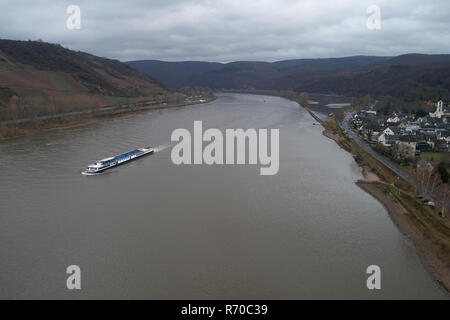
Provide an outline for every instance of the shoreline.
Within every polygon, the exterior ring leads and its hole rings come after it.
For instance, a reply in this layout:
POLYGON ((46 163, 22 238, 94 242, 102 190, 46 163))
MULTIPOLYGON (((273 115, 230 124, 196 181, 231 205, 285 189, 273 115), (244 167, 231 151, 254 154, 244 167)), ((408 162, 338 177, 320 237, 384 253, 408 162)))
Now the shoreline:
POLYGON ((386 182, 375 172, 368 165, 360 163, 356 160, 350 146, 345 145, 340 139, 339 134, 334 132, 324 126, 323 135, 328 138, 334 141, 343 149, 351 154, 361 169, 361 173, 363 178, 355 182, 357 186, 366 192, 383 205, 395 225, 404 236, 411 241, 422 263, 433 279, 447 294, 450 292, 450 266, 448 260, 448 253, 443 249, 441 244, 433 240, 425 231, 419 228, 420 222, 409 209, 396 198, 389 189, 390 185, 386 182))
POLYGON ((434 281, 449 294, 450 288, 450 275, 447 264, 444 260, 440 258, 441 254, 441 250, 440 246, 422 232, 414 221, 414 218, 406 208, 388 192, 386 192, 385 187, 382 182, 367 182, 359 179, 355 184, 369 194, 384 206, 392 221, 403 235, 412 242, 422 263, 431 275, 434 281))
POLYGON ((17 130, 21 133, 6 137, 5 137, 0 134, 0 143, 16 139, 27 137, 46 132, 86 126, 103 120, 135 115, 137 114, 156 111, 204 104, 209 103, 217 99, 215 95, 213 98, 207 99, 203 102, 172 104, 164 104, 148 107, 143 107, 135 109, 130 109, 118 108, 100 112, 101 113, 82 113, 78 115, 62 115, 49 120, 39 120, 27 122, 24 126, 20 127, 16 126, 15 130, 17 130))
MULTIPOLYGON (((392 193, 386 180, 385 172, 379 172, 379 168, 372 168, 373 163, 365 163, 358 158, 353 149, 352 144, 340 135, 340 128, 333 117, 325 121, 321 120, 309 107, 302 106, 298 101, 294 100, 299 106, 307 111, 313 118, 321 124, 323 128, 322 135, 334 141, 339 146, 346 151, 351 154, 355 162, 359 165, 363 178, 355 182, 355 184, 370 195, 384 206, 387 211, 390 218, 401 233, 412 242, 420 260, 425 268, 430 274, 432 278, 442 290, 448 294, 450 293, 450 259, 449 246, 444 243, 436 241, 436 236, 430 236, 431 232, 423 224, 405 204, 396 199, 392 193), (333 120, 335 124, 329 122, 333 120)), ((387 168, 386 168, 390 175, 399 176, 387 168)), ((381 162, 378 166, 385 167, 381 162)), ((379 160, 374 159, 376 163, 379 160)))
MULTIPOLYGON (((389 187, 393 186, 385 182, 386 178, 385 172, 379 170, 381 168, 372 168, 373 163, 365 163, 358 158, 358 154, 354 152, 352 145, 348 140, 340 135, 340 128, 333 117, 329 119, 335 121, 334 125, 327 120, 323 121, 308 107, 304 107, 297 100, 293 100, 323 126, 322 134, 333 141, 344 150, 351 154, 355 161, 360 167, 363 178, 355 182, 355 184, 370 195, 384 206, 390 218, 398 229, 405 237, 411 241, 415 249, 422 264, 440 288, 449 295, 450 291, 450 259, 449 246, 442 242, 436 241, 436 236, 418 218, 405 204, 396 199, 389 187)), ((390 175, 399 176, 387 168, 386 168, 390 175)), ((290 100, 289 98, 278 95, 277 96, 290 100)), ((378 166, 385 167, 382 163, 376 165, 378 166)), ((374 159, 376 164, 379 160, 374 159)))

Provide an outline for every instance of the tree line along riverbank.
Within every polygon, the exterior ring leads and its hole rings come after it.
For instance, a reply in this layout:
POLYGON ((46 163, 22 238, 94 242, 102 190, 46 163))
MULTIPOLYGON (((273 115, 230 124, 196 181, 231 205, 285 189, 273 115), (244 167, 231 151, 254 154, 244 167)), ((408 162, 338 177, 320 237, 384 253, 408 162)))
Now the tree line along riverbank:
POLYGON ((154 103, 154 101, 143 101, 132 103, 120 104, 75 112, 62 113, 49 116, 43 116, 24 119, 20 119, 16 121, 6 121, 0 123, 0 140, 5 140, 32 135, 41 132, 54 129, 84 125, 107 118, 123 116, 134 113, 181 107, 198 104, 203 104, 213 101, 217 98, 213 95, 209 95, 204 97, 198 97, 194 99, 190 99, 159 103, 154 103))

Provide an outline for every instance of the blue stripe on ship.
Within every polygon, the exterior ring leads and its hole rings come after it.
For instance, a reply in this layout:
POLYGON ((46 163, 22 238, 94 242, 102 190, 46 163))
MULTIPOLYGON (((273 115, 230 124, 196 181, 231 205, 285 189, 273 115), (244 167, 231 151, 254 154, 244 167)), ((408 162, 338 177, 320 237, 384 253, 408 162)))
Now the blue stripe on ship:
POLYGON ((142 153, 142 151, 140 150, 134 150, 129 152, 113 157, 112 159, 105 161, 100 162, 103 164, 108 164, 114 162, 115 162, 121 159, 126 158, 132 155, 142 153))

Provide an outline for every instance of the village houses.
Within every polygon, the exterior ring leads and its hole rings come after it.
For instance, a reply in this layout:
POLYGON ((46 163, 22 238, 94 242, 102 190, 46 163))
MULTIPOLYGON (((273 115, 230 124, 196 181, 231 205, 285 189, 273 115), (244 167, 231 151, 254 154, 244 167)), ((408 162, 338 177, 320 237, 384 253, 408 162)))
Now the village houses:
POLYGON ((381 115, 372 107, 367 107, 353 115, 352 123, 355 128, 363 139, 374 145, 379 145, 390 150, 394 158, 400 161, 408 160, 412 160, 422 152, 449 152, 450 138, 450 111, 443 101, 436 102, 436 110, 427 114, 421 114, 420 116, 395 112, 389 116, 381 115))

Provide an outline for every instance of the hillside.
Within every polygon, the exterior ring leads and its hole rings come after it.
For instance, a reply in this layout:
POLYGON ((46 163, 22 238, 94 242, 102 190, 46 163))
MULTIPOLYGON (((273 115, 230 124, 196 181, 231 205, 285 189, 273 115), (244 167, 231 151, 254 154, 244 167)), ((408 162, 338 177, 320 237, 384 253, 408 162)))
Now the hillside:
POLYGON ((130 61, 126 63, 133 67, 154 77, 170 87, 177 88, 184 86, 208 86, 214 88, 243 89, 247 88, 268 89, 274 89, 280 86, 280 80, 282 83, 281 87, 286 88, 292 85, 290 78, 297 75, 324 75, 333 73, 337 71, 352 70, 359 67, 373 64, 387 60, 389 58, 357 56, 356 57, 325 59, 301 59, 280 61, 272 63, 253 61, 241 61, 224 64, 218 63, 194 62, 168 62, 153 60, 130 61))
POLYGON ((271 63, 259 62, 236 62, 225 64, 215 64, 213 69, 184 75, 182 83, 173 81, 182 71, 178 72, 180 63, 154 62, 150 64, 145 61, 141 61, 137 64, 129 62, 133 66, 173 87, 188 86, 205 86, 215 89, 243 89, 288 90, 358 96, 368 95, 385 96, 393 96, 408 101, 422 101, 439 99, 450 100, 450 55, 432 55, 409 54, 395 57, 382 57, 358 56, 341 58, 288 60, 271 63), (165 71, 170 68, 170 72, 165 71))
POLYGON ((181 88, 194 76, 222 68, 222 64, 216 63, 188 61, 184 62, 167 62, 155 60, 144 60, 142 61, 135 61, 127 62, 128 65, 157 79, 169 87, 174 88, 181 88))
POLYGON ((417 55, 410 54, 392 58, 382 62, 322 75, 315 73, 308 77, 303 73, 291 73, 289 80, 295 90, 311 92, 333 93, 357 96, 369 95, 397 97, 409 102, 441 99, 450 100, 450 55, 437 56, 417 55))
POLYGON ((0 121, 58 113, 75 111, 109 105, 122 101, 127 102, 154 99, 162 96, 166 97, 171 95, 168 89, 151 77, 121 62, 95 56, 87 53, 66 49, 59 45, 41 42, 27 41, 0 40, 0 121))

